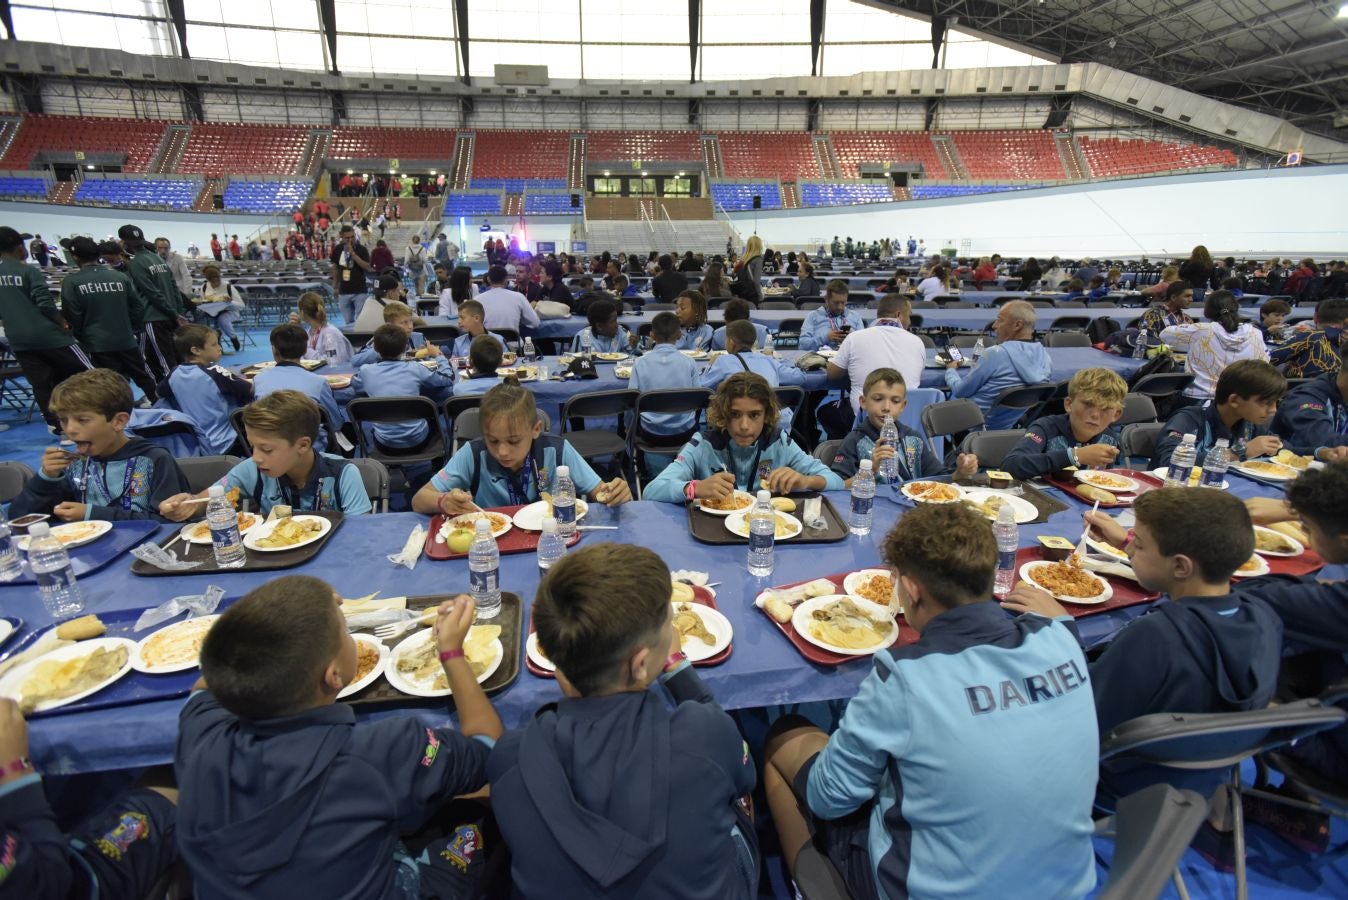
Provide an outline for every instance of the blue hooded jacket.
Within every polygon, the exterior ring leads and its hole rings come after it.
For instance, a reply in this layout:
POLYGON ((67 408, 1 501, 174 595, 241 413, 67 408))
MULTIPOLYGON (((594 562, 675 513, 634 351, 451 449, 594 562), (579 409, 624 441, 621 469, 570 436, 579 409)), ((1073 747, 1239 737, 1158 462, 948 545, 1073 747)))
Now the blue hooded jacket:
POLYGON ((1025 341, 1009 341, 990 348, 966 377, 961 377, 956 370, 947 370, 945 377, 952 399, 965 398, 972 400, 984 411, 987 429, 994 430, 1011 428, 1024 411, 1011 409, 994 409, 997 398, 1006 388, 1046 383, 1050 378, 1052 364, 1047 350, 1040 343, 1025 341))

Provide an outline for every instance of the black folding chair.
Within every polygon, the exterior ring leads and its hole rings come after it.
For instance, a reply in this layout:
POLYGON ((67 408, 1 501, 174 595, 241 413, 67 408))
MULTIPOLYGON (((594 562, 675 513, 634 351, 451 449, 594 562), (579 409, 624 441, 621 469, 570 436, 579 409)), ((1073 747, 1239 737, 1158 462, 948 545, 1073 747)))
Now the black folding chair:
POLYGON ((1121 799, 1116 814, 1096 824, 1096 835, 1114 837, 1115 850, 1106 881, 1096 900, 1150 900, 1159 896, 1166 884, 1176 876, 1177 866, 1208 813, 1209 805, 1206 799, 1194 791, 1176 789, 1168 785, 1156 784, 1121 799))
POLYGON ((235 466, 242 460, 239 456, 221 455, 177 458, 175 461, 188 483, 188 491, 193 494, 200 493, 219 481, 235 466))
POLYGON ((993 409, 1001 408, 1018 410, 1022 413, 1015 423, 1015 427, 1021 426, 1027 418, 1030 411, 1051 400, 1057 390, 1057 385, 1053 383, 1048 384, 1016 386, 1005 389, 997 396, 993 409))
POLYGON ((805 403, 807 395, 803 387, 799 386, 780 386, 774 390, 781 410, 791 410, 793 430, 795 430, 795 425, 800 422, 802 409, 805 403))
POLYGON ((1117 424, 1123 426, 1131 424, 1153 422, 1157 421, 1157 411, 1154 401, 1147 395, 1129 392, 1125 397, 1123 412, 1117 424))
POLYGON ((423 396, 357 398, 350 401, 347 407, 348 416, 354 425, 361 455, 381 462, 403 480, 398 489, 405 487, 406 477, 403 468, 410 465, 428 463, 435 468, 443 464, 447 451, 438 410, 434 402, 423 396), (365 425, 407 423, 414 421, 424 421, 429 429, 427 435, 418 446, 405 449, 388 447, 376 441, 365 425))
POLYGON ((962 439, 967 432, 985 430, 985 421, 982 411, 973 401, 966 399, 956 399, 931 404, 923 408, 920 418, 925 433, 933 449, 938 455, 942 455, 936 443, 937 438, 949 438, 956 444, 956 438, 962 439))
POLYGON ((467 395, 463 396, 452 396, 443 401, 442 408, 445 420, 445 433, 451 436, 453 440, 451 452, 457 452, 459 446, 456 436, 455 424, 458 416, 464 411, 479 408, 482 400, 482 395, 467 395))
POLYGON ((21 493, 28 480, 34 477, 35 473, 29 466, 22 462, 14 460, 0 461, 0 503, 8 503, 21 493))
POLYGON ((639 499, 644 473, 644 463, 646 455, 675 456, 679 450, 698 430, 702 415, 711 398, 711 392, 705 388, 670 389, 641 392, 636 400, 632 426, 629 430, 629 453, 633 459, 639 499), (670 414, 689 413, 694 415, 693 425, 685 431, 674 435, 659 435, 648 432, 642 421, 642 413, 670 414))
POLYGON ((1123 427, 1121 435, 1121 463, 1125 465, 1141 466, 1149 466, 1160 436, 1164 429, 1164 423, 1154 422, 1134 422, 1123 427))
POLYGON ((1026 433, 1022 428, 1009 430, 988 430, 971 432, 965 436, 959 447, 960 453, 970 453, 977 456, 981 468, 1001 468, 1006 456, 1026 433))
MULTIPOLYGON (((1348 818, 1348 784, 1336 781, 1286 753, 1275 750, 1257 757, 1256 762, 1258 775, 1255 788, 1245 793, 1283 805, 1302 810, 1328 813, 1339 818, 1348 818), (1284 775, 1284 786, 1313 802, 1298 799, 1285 793, 1271 793, 1266 791, 1270 769, 1284 775)), ((1327 687, 1318 697, 1322 704, 1339 706, 1348 700, 1348 681, 1341 681, 1327 687)))
POLYGON ((1088 348, 1092 346, 1090 339, 1084 332, 1073 331, 1051 332, 1045 336, 1045 346, 1049 348, 1088 348))
POLYGON ((522 341, 520 334, 517 330, 505 328, 491 328, 490 331, 502 337, 506 344, 507 349, 512 349, 518 353, 521 349, 522 341))
POLYGON ((562 433, 579 455, 588 461, 604 458, 612 458, 611 471, 622 473, 627 456, 628 444, 626 435, 630 425, 628 418, 634 409, 639 392, 633 389, 618 389, 573 395, 564 402, 561 409, 562 433), (585 419, 609 419, 617 416, 618 423, 615 431, 585 428, 585 419))
POLYGON ((388 468, 378 460, 370 458, 357 458, 350 461, 360 474, 368 497, 371 502, 374 512, 389 512, 391 475, 388 468))
POLYGON ((422 334, 427 343, 439 345, 451 343, 460 336, 460 329, 450 325, 424 325, 414 330, 422 334))
POLYGON ((790 318, 781 320, 774 339, 774 346, 789 349, 798 347, 804 322, 804 318, 790 318))

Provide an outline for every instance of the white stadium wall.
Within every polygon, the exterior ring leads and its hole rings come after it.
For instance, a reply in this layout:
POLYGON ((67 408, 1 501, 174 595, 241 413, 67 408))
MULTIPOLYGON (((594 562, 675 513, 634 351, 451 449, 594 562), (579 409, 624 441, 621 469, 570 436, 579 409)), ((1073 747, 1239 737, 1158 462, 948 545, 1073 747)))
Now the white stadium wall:
POLYGON ((116 237, 117 230, 126 223, 138 224, 148 238, 167 237, 175 249, 184 253, 190 241, 195 241, 205 255, 209 255, 210 233, 220 234, 222 243, 227 243, 227 234, 238 234, 242 242, 259 229, 280 222, 275 217, 202 213, 177 213, 120 208, 51 205, 40 203, 0 202, 0 223, 28 233, 41 234, 48 243, 54 244, 62 236, 87 235, 97 240, 116 237))
POLYGON ((777 210, 729 214, 743 237, 757 230, 768 247, 808 247, 813 251, 836 235, 870 241, 886 236, 922 237, 930 250, 954 246, 961 255, 1046 255, 1113 257, 1185 257, 1195 244, 1204 244, 1216 255, 1273 253, 1343 258, 1348 255, 1348 217, 1343 212, 1348 195, 1348 164, 1175 176, 1104 182, 952 199, 801 210, 777 210))

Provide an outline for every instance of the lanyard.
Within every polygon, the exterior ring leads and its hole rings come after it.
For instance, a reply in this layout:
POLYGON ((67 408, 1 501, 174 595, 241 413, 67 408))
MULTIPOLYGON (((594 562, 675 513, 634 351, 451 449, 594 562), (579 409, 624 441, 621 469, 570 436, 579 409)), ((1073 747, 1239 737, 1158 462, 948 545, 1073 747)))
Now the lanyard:
MULTIPOLYGON (((766 473, 758 473, 762 451, 762 445, 759 441, 751 467, 748 470, 748 478, 750 482, 757 476, 761 478, 766 477, 766 473)), ((742 489, 748 492, 756 495, 757 485, 750 483, 745 485, 742 489)), ((733 466, 734 460, 731 454, 729 445, 724 452, 726 460, 733 466)))
MULTIPOLYGON (((133 497, 128 494, 134 475, 134 463, 132 459, 128 459, 125 466, 121 491, 117 496, 113 497, 106 481, 107 462, 103 462, 97 474, 101 495, 107 501, 105 505, 110 506, 117 505, 124 509, 130 509, 133 497)), ((87 458, 83 461, 84 486, 81 492, 83 502, 88 503, 89 478, 92 467, 91 461, 87 458)))
MULTIPOLYGON (((506 484, 509 501, 509 505, 521 505, 529 503, 528 492, 530 483, 536 481, 538 477, 537 468, 533 456, 531 446, 531 452, 526 458, 517 479, 513 473, 506 472, 506 484)), ((541 494, 541 482, 539 488, 541 494)))
POLYGON ((899 320, 891 319, 878 319, 872 322, 872 327, 878 326, 887 327, 895 327, 903 330, 904 328, 903 324, 899 320))

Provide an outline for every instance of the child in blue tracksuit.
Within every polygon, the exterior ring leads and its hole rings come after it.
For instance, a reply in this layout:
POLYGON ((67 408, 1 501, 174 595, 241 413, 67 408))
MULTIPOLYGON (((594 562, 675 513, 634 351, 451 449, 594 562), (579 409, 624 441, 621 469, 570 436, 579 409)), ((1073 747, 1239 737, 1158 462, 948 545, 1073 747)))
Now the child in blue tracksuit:
POLYGON ((675 313, 682 327, 682 333, 675 345, 676 349, 683 350, 705 351, 710 348, 713 330, 707 322, 707 302, 705 297, 700 291, 689 289, 679 294, 676 300, 675 313))
MULTIPOLYGON (((405 333, 397 325, 383 325, 375 332, 372 342, 382 357, 379 362, 361 365, 352 381, 352 388, 373 397, 413 396, 424 392, 436 399, 452 395, 456 374, 438 347, 429 344, 429 359, 433 360, 435 368, 430 370, 418 360, 402 360, 406 339, 405 333)), ((390 448, 410 448, 420 446, 429 436, 429 425, 424 419, 402 423, 375 423, 371 426, 376 442, 390 448)))
POLYGON ((483 323, 485 313, 481 303, 475 300, 467 300, 459 303, 459 315, 458 326, 461 332, 452 345, 451 355, 456 358, 468 358, 472 341, 484 334, 496 339, 504 354, 506 347, 505 340, 499 335, 486 331, 483 323))
POLYGON ((207 636, 200 650, 201 677, 180 713, 175 765, 180 791, 177 838, 198 898, 315 896, 337 900, 399 900, 410 897, 467 898, 479 892, 489 855, 497 850, 488 815, 479 805, 445 807, 455 797, 484 787, 489 750, 502 733, 501 721, 480 688, 463 645, 475 615, 472 600, 463 596, 442 603, 427 643, 443 662, 431 665, 452 690, 459 726, 429 727, 410 715, 357 724, 353 709, 335 698, 355 676, 358 654, 331 586, 311 576, 284 576, 255 589, 225 611, 207 636), (410 835, 430 822, 438 836, 410 835))
MULTIPOLYGON (((804 384, 804 374, 799 368, 755 351, 752 345, 757 336, 751 323, 741 320, 727 326, 726 354, 715 359, 708 367, 702 377, 701 386, 714 391, 725 379, 738 372, 750 371, 762 376, 774 390, 781 385, 796 386, 804 384)), ((782 408, 780 426, 783 433, 790 434, 794 411, 782 408)))
POLYGON ((1221 371, 1215 384, 1213 400, 1201 406, 1189 406, 1176 411, 1167 422, 1158 440, 1150 464, 1152 468, 1168 467, 1173 453, 1187 433, 1195 435, 1196 458, 1200 465, 1205 455, 1218 439, 1228 439, 1230 450, 1241 460, 1275 455, 1282 446, 1282 440, 1270 432, 1267 423, 1271 421, 1287 388, 1286 379, 1274 366, 1261 360, 1245 359, 1231 363, 1221 371))
MULTIPOLYGON (((871 459, 873 472, 878 483, 890 483, 882 471, 882 464, 886 459, 895 458, 897 467, 897 483, 947 474, 947 468, 931 449, 929 444, 919 433, 900 421, 907 403, 905 382, 901 373, 891 367, 872 370, 865 380, 861 397, 861 407, 866 415, 860 424, 844 438, 830 467, 833 472, 846 479, 845 484, 849 489, 862 459, 871 459), (892 417, 898 434, 898 446, 892 446, 880 441, 880 432, 887 416, 892 417)), ((978 470, 978 458, 972 454, 958 454, 955 478, 968 478, 978 470)))
POLYGON ((559 466, 567 467, 578 497, 612 506, 631 500, 630 488, 621 476, 604 484, 590 466, 562 437, 543 434, 533 393, 522 387, 513 374, 484 394, 478 413, 483 436, 462 446, 439 472, 413 496, 413 510, 425 514, 455 516, 482 508, 527 504, 540 500, 542 492, 551 490, 559 466))
POLYGON ((459 381, 455 387, 455 396, 481 395, 503 382, 497 372, 503 359, 502 344, 494 334, 483 334, 473 339, 468 351, 468 357, 470 366, 467 379, 459 381))
POLYGON ((48 407, 76 448, 73 454, 56 445, 45 448, 38 471, 12 501, 9 512, 12 518, 31 513, 46 513, 66 522, 86 520, 162 519, 158 512, 161 501, 186 489, 187 482, 170 451, 139 437, 128 438, 124 432, 134 404, 127 378, 109 369, 91 369, 70 376, 55 387, 48 407))
MULTIPOLYGON (((654 347, 635 360, 627 386, 638 392, 673 389, 691 389, 699 386, 700 368, 698 364, 679 351, 676 344, 683 332, 679 320, 673 312, 660 312, 653 317, 650 334, 654 347)), ((696 413, 642 413, 641 426, 644 432, 652 435, 671 438, 689 433, 696 425, 697 417, 696 413)), ((647 476, 654 478, 670 462, 670 456, 648 453, 644 457, 647 476)))
POLYGON ((1348 367, 1339 371, 1321 375, 1308 382, 1296 386, 1285 395, 1273 420, 1272 429, 1293 452, 1324 458, 1327 452, 1331 458, 1340 458, 1341 448, 1348 447, 1348 367))
POLYGON ((1118 456, 1121 431, 1115 424, 1122 414, 1128 385, 1119 375, 1103 367, 1079 370, 1068 384, 1067 413, 1043 417, 1035 421, 1001 464, 1006 471, 1018 479, 1027 480, 1072 466, 1083 468, 1109 468, 1118 456))
POLYGON ((721 900, 751 900, 755 897, 759 862, 748 799, 756 782, 754 763, 734 722, 717 704, 682 653, 669 602, 669 569, 653 550, 629 544, 599 543, 570 552, 541 581, 533 609, 539 647, 556 666, 563 698, 540 709, 523 728, 501 737, 488 760, 493 809, 512 854, 511 877, 517 894, 528 897, 585 898, 703 897, 721 900))
POLYGON ((810 843, 834 863, 855 900, 885 897, 1083 897, 1095 886, 1090 806, 1098 769, 1097 724, 1086 663, 1066 613, 1010 617, 991 599, 997 554, 992 531, 978 512, 961 504, 923 505, 906 513, 882 542, 884 562, 899 574, 894 592, 908 624, 921 634, 916 644, 880 650, 835 733, 829 736, 796 715, 775 722, 767 740, 764 787, 788 868, 794 872, 798 852, 810 843), (1025 760, 1052 777, 1026 778, 1025 760))
MULTIPOLYGON (((383 317, 385 325, 396 326, 405 335, 405 342, 399 354, 414 354, 427 346, 423 335, 415 331, 415 319, 411 308, 399 301, 391 301, 383 306, 383 317)), ((378 362, 383 358, 375 346, 373 337, 369 342, 351 358, 351 365, 358 370, 364 365, 378 362)))
MULTIPOLYGON (((726 326, 735 321, 744 320, 750 320, 752 308, 748 302, 738 298, 725 302, 721 308, 725 325, 714 330, 711 343, 711 350, 726 350, 726 326)), ((767 327, 757 323, 753 325, 756 335, 754 349, 761 349, 765 347, 769 334, 767 327)))
POLYGON ((754 493, 763 487, 778 495, 798 491, 842 490, 844 480, 795 444, 779 427, 779 408, 776 395, 761 375, 743 371, 722 382, 707 408, 708 431, 694 436, 673 461, 643 490, 643 499, 676 503, 697 499, 723 499, 736 490, 754 493))
POLYGON ((590 325, 575 335, 571 345, 571 353, 580 353, 585 345, 587 336, 592 351, 596 353, 630 353, 637 340, 628 330, 618 322, 618 308, 612 300, 600 299, 589 304, 585 312, 590 325))
POLYGON ((180 327, 174 335, 174 344, 178 357, 183 360, 157 388, 160 403, 179 410, 192 418, 196 425, 198 441, 205 455, 225 454, 236 448, 238 437, 229 418, 232 411, 250 402, 254 396, 253 384, 217 365, 222 355, 218 333, 206 326, 188 325, 180 327))
MULTIPOLYGON (((1121 629, 1089 669, 1101 734, 1131 719, 1154 713, 1212 713, 1263 709, 1274 696, 1281 660, 1283 627, 1273 609, 1252 591, 1232 593, 1230 579, 1254 554, 1254 535, 1250 516, 1242 502, 1227 492, 1208 488, 1175 487, 1144 492, 1134 503, 1136 525, 1128 532, 1104 512, 1086 513, 1086 523, 1109 543, 1126 550, 1141 587, 1169 597, 1121 629)), ((1207 797, 1226 776, 1219 769, 1186 775, 1183 770, 1132 764, 1103 764, 1097 804, 1108 810, 1116 799, 1159 781, 1192 788, 1207 797)), ((1014 611, 1064 616, 1065 609, 1046 593, 1021 582, 1004 604, 1014 611)))
MULTIPOLYGON (((326 378, 305 368, 300 362, 307 347, 307 336, 299 325, 283 324, 275 327, 270 334, 270 341, 276 366, 262 370, 254 379, 254 394, 258 399, 278 390, 296 390, 314 400, 326 413, 333 427, 338 429, 346 419, 326 378)), ((321 430, 314 449, 321 454, 326 449, 328 437, 325 430, 321 430)))

